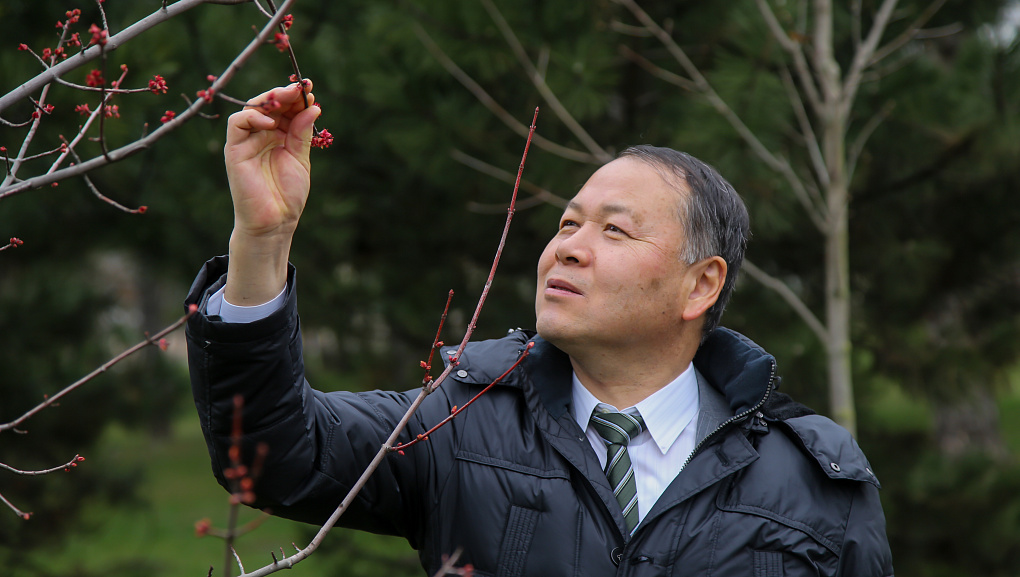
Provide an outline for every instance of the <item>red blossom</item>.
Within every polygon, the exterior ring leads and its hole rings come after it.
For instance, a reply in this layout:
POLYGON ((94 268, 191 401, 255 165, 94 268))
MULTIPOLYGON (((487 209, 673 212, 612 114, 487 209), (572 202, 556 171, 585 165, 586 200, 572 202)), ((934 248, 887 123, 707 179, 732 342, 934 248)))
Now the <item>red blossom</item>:
POLYGON ((201 90, 196 93, 198 97, 203 98, 207 102, 211 103, 213 100, 215 92, 211 87, 207 90, 201 90))
POLYGON ((33 119, 37 119, 41 118, 41 113, 38 109, 33 111, 31 116, 33 119))
POLYGON ((56 23, 56 27, 57 29, 61 29, 64 27, 64 23, 61 21, 57 21, 56 23))
POLYGON ((216 81, 219 78, 216 76, 211 74, 206 76, 207 81, 211 83, 216 81))
POLYGON ((86 78, 86 85, 90 87, 99 87, 106 83, 104 79, 103 79, 101 71, 97 69, 92 69, 88 74, 86 78))
POLYGON ((88 104, 80 104, 75 106, 75 111, 82 115, 86 115, 91 114, 91 111, 88 104))
POLYGON ((175 112, 171 110, 167 110, 161 118, 160 120, 162 123, 166 123, 172 120, 176 116, 175 112))
POLYGON ((22 43, 21 42, 18 46, 18 50, 21 51, 27 51, 30 49, 29 48, 26 44, 22 43))
POLYGON ((43 49, 42 54, 42 59, 44 60, 48 60, 52 58, 53 52, 49 47, 47 47, 43 49))
POLYGON ((289 30, 293 23, 293 14, 287 14, 282 19, 281 23, 285 30, 289 30))
POLYGON ((108 105, 104 107, 104 114, 106 118, 114 118, 114 117, 118 118, 120 117, 119 113, 119 109, 118 105, 108 105))
POLYGON ((298 82, 299 78, 298 78, 297 74, 291 74, 289 77, 289 81, 292 82, 298 82))
POLYGON ((76 47, 81 45, 79 33, 76 32, 72 34, 70 38, 66 41, 68 46, 76 47))
POLYGON ((334 137, 327 129, 323 129, 317 133, 319 134, 314 135, 311 140, 311 147, 320 148, 324 149, 329 147, 333 142, 334 137))
POLYGON ((80 17, 81 13, 80 9, 73 9, 65 13, 67 20, 69 24, 78 22, 80 17))
POLYGON ((160 75, 155 75, 153 79, 148 81, 148 87, 151 92, 155 94, 161 93, 166 94, 168 89, 168 86, 164 78, 160 75))
POLYGON ((16 247, 20 246, 24 244, 22 240, 18 238, 14 237, 11 237, 9 243, 12 247, 16 247))
POLYGON ((46 104, 43 109, 43 110, 46 114, 50 114, 54 109, 54 105, 50 104, 46 104))
POLYGON ((290 46, 289 39, 289 35, 279 32, 275 34, 273 43, 275 44, 277 48, 280 52, 284 52, 288 50, 290 46))
POLYGON ((147 208, 149 208, 145 205, 142 205, 138 207, 137 212, 139 214, 144 214, 147 212, 147 208))
POLYGON ((92 24, 88 30, 92 37, 90 44, 106 45, 108 38, 108 32, 95 24, 92 24))

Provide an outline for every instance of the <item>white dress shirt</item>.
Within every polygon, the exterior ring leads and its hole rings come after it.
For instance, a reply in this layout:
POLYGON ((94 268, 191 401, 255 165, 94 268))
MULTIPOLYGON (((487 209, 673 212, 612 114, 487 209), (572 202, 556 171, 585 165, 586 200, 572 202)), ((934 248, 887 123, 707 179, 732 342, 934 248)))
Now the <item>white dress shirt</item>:
MULTIPOLYGON (((691 364, 685 371, 669 384, 632 407, 621 409, 626 413, 639 413, 647 429, 630 442, 627 449, 634 467, 638 499, 639 520, 644 517, 679 472, 694 449, 699 407, 699 392, 694 368, 691 364)), ((584 431, 604 470, 607 457, 607 444, 589 423, 592 412, 597 407, 614 411, 622 410, 601 402, 585 388, 574 373, 572 392, 572 410, 579 427, 584 431)))
MULTIPOLYGON (((694 448, 699 406, 698 384, 694 369, 691 364, 684 372, 666 386, 632 407, 624 408, 623 412, 637 412, 643 419, 647 429, 630 442, 628 449, 635 472, 638 500, 639 520, 644 517, 682 468, 694 448)), ((250 323, 266 317, 283 307, 286 288, 272 300, 256 306, 238 306, 225 301, 223 287, 211 295, 207 306, 206 315, 219 315, 225 323, 250 323)), ((579 427, 584 431, 604 470, 607 457, 607 445, 589 423, 592 412, 598 406, 615 411, 621 410, 601 402, 585 388, 574 373, 572 388, 572 410, 579 427)))

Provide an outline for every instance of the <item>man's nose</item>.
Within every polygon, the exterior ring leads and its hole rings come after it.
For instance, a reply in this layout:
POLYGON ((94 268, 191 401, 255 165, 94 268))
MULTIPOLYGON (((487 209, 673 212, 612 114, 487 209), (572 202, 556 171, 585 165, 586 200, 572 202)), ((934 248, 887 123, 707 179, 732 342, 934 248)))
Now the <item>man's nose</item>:
POLYGON ((592 226, 586 225, 581 227, 568 237, 562 240, 558 245, 556 251, 557 260, 562 263, 567 264, 575 264, 584 266, 589 265, 592 259, 591 242, 592 226))

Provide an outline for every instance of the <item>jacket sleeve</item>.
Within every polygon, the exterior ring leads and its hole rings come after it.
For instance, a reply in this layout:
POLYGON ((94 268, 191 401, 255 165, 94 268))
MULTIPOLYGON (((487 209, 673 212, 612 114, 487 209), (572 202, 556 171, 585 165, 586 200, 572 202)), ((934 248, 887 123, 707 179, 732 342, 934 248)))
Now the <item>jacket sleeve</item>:
POLYGON ((842 577, 892 577, 894 574, 890 549, 887 538, 885 518, 879 497, 878 488, 870 483, 860 481, 850 509, 842 554, 840 558, 840 569, 838 575, 842 577))
MULTIPOLYGON (((266 318, 251 323, 232 324, 204 314, 207 298, 225 283, 226 256, 208 261, 190 290, 184 305, 197 304, 200 311, 189 320, 186 330, 193 393, 216 478, 227 490, 236 491, 236 480, 227 480, 237 463, 231 457, 232 446, 240 446, 240 461, 255 475, 255 506, 287 518, 319 524, 328 518, 361 475, 414 399, 407 394, 377 391, 366 393, 337 392, 325 393, 312 389, 304 377, 300 328, 296 300, 296 272, 290 267, 285 306, 266 318), (235 422, 235 396, 241 400, 241 419, 235 422), (265 457, 257 456, 261 445, 265 457)), ((436 449, 452 442, 448 435, 437 434, 402 455, 388 454, 338 524, 408 538, 413 547, 419 542, 428 505, 425 501, 433 482, 436 449)), ((442 390, 428 397, 426 405, 413 417, 401 439, 406 441, 424 430, 422 422, 435 417, 428 413, 449 414, 450 403, 442 390)))

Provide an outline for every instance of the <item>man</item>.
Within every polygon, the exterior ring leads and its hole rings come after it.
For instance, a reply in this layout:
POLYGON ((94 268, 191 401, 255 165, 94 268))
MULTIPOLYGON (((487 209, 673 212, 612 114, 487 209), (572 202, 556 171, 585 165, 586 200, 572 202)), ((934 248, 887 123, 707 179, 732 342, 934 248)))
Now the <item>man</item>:
MULTIPOLYGON (((408 439, 428 429, 509 368, 530 343, 534 344, 520 368, 427 441, 386 459, 341 521, 342 525, 407 537, 430 576, 458 546, 477 575, 524 576, 678 575, 887 577, 893 573, 876 477, 849 433, 777 392, 776 360, 746 338, 716 326, 734 284, 748 233, 747 211, 731 186, 706 164, 670 149, 636 147, 598 170, 570 202, 556 233, 539 259, 535 333, 524 331, 468 346, 451 378, 425 402, 408 425, 408 439)), ((236 217, 228 257, 209 261, 186 299, 201 308, 187 328, 195 398, 217 476, 225 484, 234 394, 244 395, 244 452, 263 442, 270 447, 254 505, 288 517, 319 524, 334 510, 411 402, 401 392, 320 393, 304 381, 294 271, 287 266, 290 244, 309 190, 309 132, 319 109, 304 107, 300 85, 271 91, 279 107, 260 107, 268 92, 230 119, 225 157, 236 217)))

